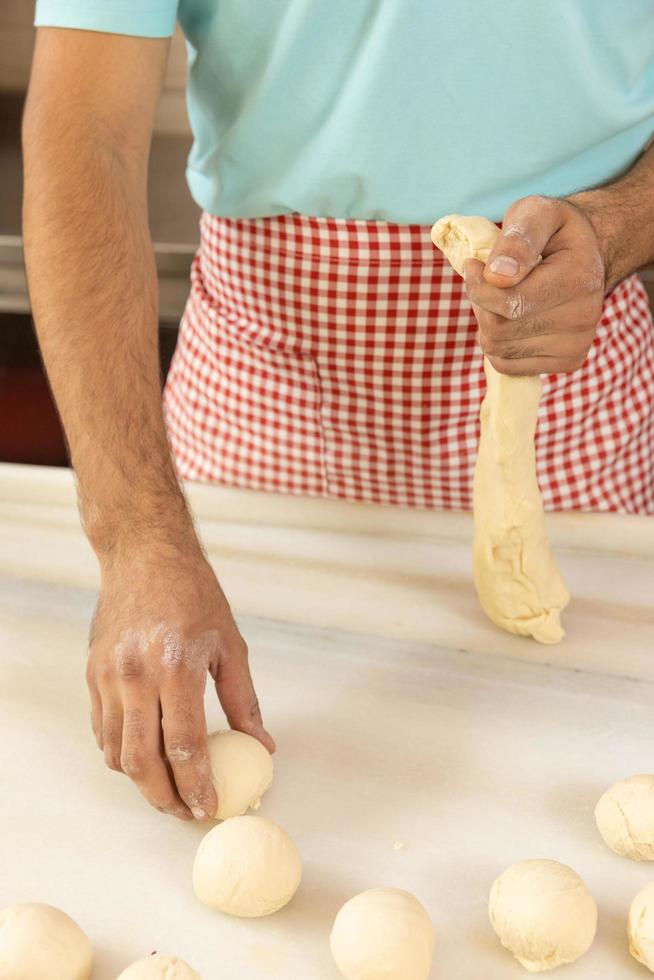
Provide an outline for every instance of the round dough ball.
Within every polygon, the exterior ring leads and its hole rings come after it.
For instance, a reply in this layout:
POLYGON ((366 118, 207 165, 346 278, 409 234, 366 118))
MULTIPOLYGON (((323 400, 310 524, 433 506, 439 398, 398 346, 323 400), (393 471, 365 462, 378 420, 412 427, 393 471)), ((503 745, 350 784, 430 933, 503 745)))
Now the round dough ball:
POLYGON ((654 860, 654 775, 636 775, 614 784, 601 798, 595 810, 595 816, 598 829, 606 844, 618 855, 641 861, 654 860))
POLYGON ((51 980, 55 977, 59 980, 87 980, 91 977, 93 954, 90 941, 82 930, 66 913, 52 906, 36 903, 21 903, 0 910, 0 975, 3 980, 51 980))
POLYGON ((243 814, 250 808, 258 809, 261 798, 273 782, 273 764, 272 757, 266 748, 254 737, 237 731, 225 730, 210 734, 208 742, 212 779, 218 798, 218 808, 215 815, 217 819, 224 820, 230 817, 243 814))
POLYGON ((403 980, 427 980, 431 968, 435 938, 433 925, 425 909, 414 896, 402 889, 376 888, 365 891, 346 902, 336 916, 330 940, 332 954, 338 968, 346 980, 394 980, 400 976, 403 980))
POLYGON ((117 980, 201 980, 200 976, 184 961, 176 957, 155 953, 138 960, 121 973, 117 980))
POLYGON ((302 869, 300 856, 293 842, 283 829, 267 819, 256 816, 236 816, 213 828, 202 840, 196 855, 193 871, 193 886, 199 900, 215 909, 235 916, 258 917, 274 913, 290 902, 300 884, 302 869))
POLYGON ((494 882, 490 893, 489 912, 491 923, 501 942, 530 973, 544 972, 577 961, 590 947, 595 937, 597 925, 597 907, 582 879, 569 867, 552 860, 529 860, 513 865, 494 882))
POLYGON ((631 905, 628 921, 628 928, 629 948, 632 956, 639 962, 647 967, 650 971, 654 973, 654 884, 650 884, 640 891, 631 905))

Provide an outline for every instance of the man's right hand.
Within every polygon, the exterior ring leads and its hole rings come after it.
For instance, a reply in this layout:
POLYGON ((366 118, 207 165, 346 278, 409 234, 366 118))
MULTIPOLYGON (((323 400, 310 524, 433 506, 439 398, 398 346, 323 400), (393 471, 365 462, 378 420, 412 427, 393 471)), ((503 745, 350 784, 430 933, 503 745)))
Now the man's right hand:
POLYGON ((92 629, 87 675, 92 704, 92 721, 96 739, 108 766, 129 776, 152 806, 183 819, 208 819, 216 813, 217 799, 210 777, 204 704, 204 695, 207 673, 213 677, 218 696, 231 727, 257 737, 270 751, 274 751, 274 742, 264 728, 248 664, 248 651, 212 569, 197 546, 184 551, 168 546, 153 548, 146 546, 103 561, 101 593, 92 629))
POLYGON ((54 28, 39 28, 23 125, 24 192, 24 240, 32 308, 44 360, 66 433, 77 478, 85 528, 100 562, 103 585, 92 634, 88 671, 95 734, 110 766, 128 773, 152 805, 183 818, 212 816, 217 802, 210 779, 203 697, 208 671, 213 677, 230 725, 260 739, 272 751, 273 744, 263 727, 248 667, 247 651, 221 589, 198 544, 171 458, 162 412, 157 333, 158 286, 147 211, 148 156, 157 103, 164 76, 169 40, 54 28))

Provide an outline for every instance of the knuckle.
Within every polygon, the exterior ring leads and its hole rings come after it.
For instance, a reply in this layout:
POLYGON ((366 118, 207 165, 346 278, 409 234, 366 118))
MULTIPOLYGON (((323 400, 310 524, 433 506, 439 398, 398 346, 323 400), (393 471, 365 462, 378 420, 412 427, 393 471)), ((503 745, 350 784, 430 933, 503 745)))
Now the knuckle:
POLYGON ((245 640, 240 636, 235 646, 235 652, 238 657, 245 660, 249 660, 249 649, 247 644, 245 640))
POLYGON ((134 680, 138 680, 143 676, 144 670, 144 664, 141 656, 134 653, 124 653, 118 658, 117 667, 117 672, 120 678, 125 681, 134 680))
MULTIPOLYGON (((176 691, 170 700, 170 717, 174 719, 173 723, 168 722, 168 728, 171 733, 171 737, 175 737, 175 733, 192 732, 194 728, 196 720, 196 714, 190 692, 186 691, 176 691)), ((166 722, 164 719, 164 732, 166 728, 166 722)))
POLYGON ((249 659, 249 649, 247 643, 240 634, 235 634, 225 646, 222 658, 223 664, 228 662, 232 665, 240 663, 247 663, 249 659))
POLYGON ((501 356, 505 359, 511 361, 519 360, 529 356, 529 352, 525 349, 524 345, 515 343, 506 343, 502 345, 501 356))
POLYGON ((102 660, 96 664, 90 663, 87 669, 87 679, 91 684, 95 683, 99 685, 105 686, 114 678, 114 671, 112 666, 107 660, 102 660))
POLYGON ((558 199, 539 194, 532 194, 522 198, 516 203, 520 206, 532 210, 538 208, 553 208, 559 205, 558 199))
POLYGON ((521 292, 515 292, 505 297, 504 304, 506 318, 514 321, 520 319, 525 315, 527 306, 524 296, 521 292))
POLYGON ((161 666, 165 675, 173 679, 173 683, 181 682, 184 678, 191 678, 202 674, 207 667, 204 660, 194 655, 194 651, 190 647, 185 650, 185 655, 177 656, 164 656, 161 662, 161 666))
POLYGON ((181 763, 187 763, 195 760, 200 752, 200 742, 198 738, 188 734, 186 735, 174 735, 169 737, 166 741, 166 753, 170 762, 181 763))
POLYGON ((103 744, 111 749, 113 747, 120 744, 120 734, 118 729, 112 724, 103 724, 101 731, 101 736, 103 744))
POLYGON ((133 780, 137 780, 143 777, 148 771, 150 760, 143 753, 131 752, 123 752, 120 760, 122 771, 133 780))
POLYGON ((147 732, 146 731, 145 717, 142 711, 137 708, 133 708, 126 716, 124 724, 126 737, 130 741, 141 743, 145 740, 147 732))
POLYGON ((182 674, 188 667, 188 661, 186 657, 182 655, 171 655, 170 652, 167 656, 165 653, 161 660, 161 665, 166 674, 173 675, 173 676, 182 674))
POLYGON ((535 317, 526 324, 525 325, 524 335, 532 338, 537 337, 542 337, 552 332, 552 323, 548 320, 543 318, 535 317))

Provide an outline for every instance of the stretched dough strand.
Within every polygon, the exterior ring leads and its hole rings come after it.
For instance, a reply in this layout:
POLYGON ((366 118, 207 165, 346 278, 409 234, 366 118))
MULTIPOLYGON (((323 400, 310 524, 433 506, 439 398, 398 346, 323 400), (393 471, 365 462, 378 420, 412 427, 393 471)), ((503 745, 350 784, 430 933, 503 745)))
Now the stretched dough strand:
MULTIPOLYGON (((473 572, 480 603, 491 620, 510 633, 530 636, 543 643, 557 643, 565 636, 559 616, 571 598, 551 553, 546 533, 543 504, 537 481, 534 441, 542 385, 539 377, 512 377, 498 373, 486 357, 483 362, 488 389, 481 408, 481 432, 473 486, 474 527, 473 572)), ((448 215, 436 222, 432 229, 432 242, 441 249, 456 271, 462 275, 464 259, 475 258, 485 262, 499 232, 498 227, 486 218, 448 215)))

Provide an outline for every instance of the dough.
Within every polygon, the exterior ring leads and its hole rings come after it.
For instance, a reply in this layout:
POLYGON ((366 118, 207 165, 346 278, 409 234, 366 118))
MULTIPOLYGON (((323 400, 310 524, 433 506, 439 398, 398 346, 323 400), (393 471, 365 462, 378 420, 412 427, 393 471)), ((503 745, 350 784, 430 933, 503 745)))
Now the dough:
POLYGON ((639 861, 654 861, 654 775, 636 775, 615 784, 602 796, 595 810, 595 816, 598 829, 605 842, 616 854, 639 861))
MULTIPOLYGON (((473 486, 473 504, 475 531, 473 554, 474 580, 482 608, 495 624, 512 633, 531 636, 543 643, 557 643, 565 635, 560 622, 560 613, 571 599, 550 550, 546 534, 543 505, 537 481, 534 441, 541 390, 540 377, 511 377, 498 373, 486 357, 483 362, 488 389, 481 408, 481 433, 473 486)), ((439 220, 432 228, 432 240, 444 253, 457 272, 462 274, 464 258, 487 259, 499 229, 486 218, 449 215, 439 220)))
POLYGON ((187 963, 177 957, 153 953, 152 955, 146 956, 131 965, 121 973, 117 980, 203 980, 187 963))
POLYGON ((578 960, 592 946, 597 926, 597 907, 581 878, 569 867, 552 860, 529 860, 513 865, 494 882, 490 893, 489 912, 491 923, 501 942, 530 973, 544 972, 578 960))
POLYGON ((4 980, 59 980, 87 980, 91 977, 93 954, 90 942, 79 926, 64 912, 47 904, 23 903, 0 909, 0 977, 4 980))
POLYGON ((537 481, 534 442, 541 387, 538 377, 512 377, 499 374, 485 357, 483 362, 488 388, 481 408, 481 433, 473 487, 473 506, 475 526, 473 553, 474 580, 482 607, 492 621, 509 632, 531 636, 543 643, 556 643, 565 636, 559 617, 570 597, 551 552, 546 534, 543 505, 537 481))
POLYGON ((258 809, 261 798, 271 785, 273 778, 273 764, 272 757, 266 748, 254 737, 240 732, 227 730, 215 732, 209 736, 209 755, 212 773, 212 779, 218 798, 218 809, 215 815, 217 819, 224 820, 230 817, 244 814, 249 808, 258 809))
POLYGON ((203 838, 196 855, 193 872, 194 889, 199 900, 215 909, 235 916, 252 917, 264 916, 276 912, 290 902, 300 883, 302 871, 300 856, 294 844, 285 831, 272 822, 260 816, 234 816, 214 828, 203 838))
POLYGON ((654 973, 654 884, 650 884, 641 890, 632 903, 628 920, 628 930, 629 948, 632 956, 654 973))
POLYGON ((345 903, 336 917, 330 939, 332 954, 340 973, 348 980, 426 980, 430 973, 435 939, 433 926, 425 909, 412 894, 398 889, 376 888, 361 893, 345 903))
POLYGON ((463 277, 465 259, 473 258, 486 263, 499 231, 496 225, 484 217, 453 214, 440 218, 433 226, 431 232, 432 241, 443 253, 456 272, 463 277))

